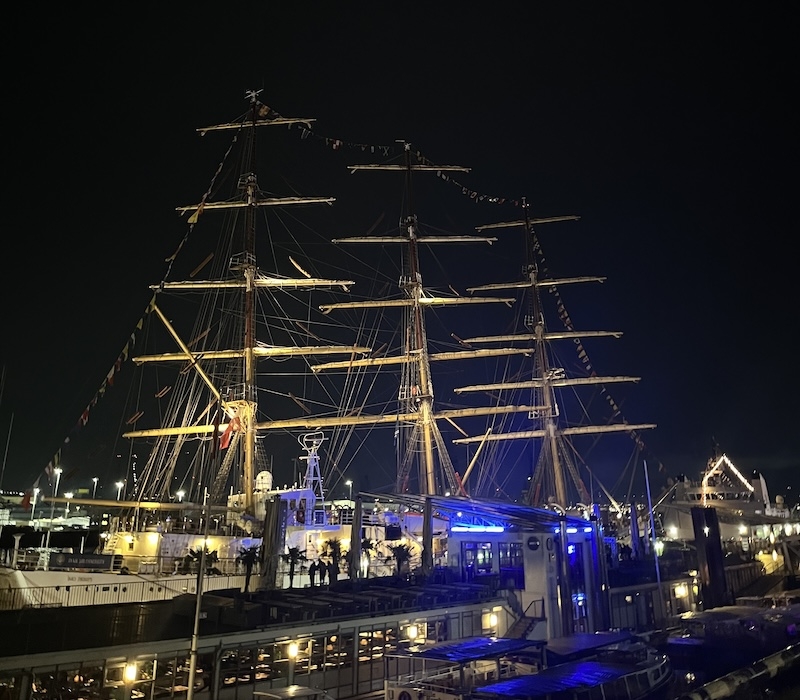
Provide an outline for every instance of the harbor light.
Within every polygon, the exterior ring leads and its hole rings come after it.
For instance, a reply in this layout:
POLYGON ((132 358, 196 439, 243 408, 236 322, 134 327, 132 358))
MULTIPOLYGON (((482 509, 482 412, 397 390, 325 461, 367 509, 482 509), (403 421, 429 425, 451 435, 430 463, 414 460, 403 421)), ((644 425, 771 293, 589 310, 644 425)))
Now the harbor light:
POLYGON ((124 671, 124 681, 129 684, 134 682, 137 677, 137 667, 135 663, 126 664, 124 671))
POLYGON ((297 642, 291 642, 288 647, 289 666, 288 681, 288 685, 294 685, 294 680, 295 664, 298 653, 298 646, 297 642))
POLYGON ((183 490, 179 490, 181 491, 178 491, 176 495, 177 495, 179 502, 183 502, 182 501, 185 495, 185 493, 183 490))
POLYGON ((117 493, 117 501, 121 500, 121 494, 124 483, 123 481, 118 481, 117 483, 116 481, 117 493))
POLYGON ((98 486, 99 478, 97 477, 93 477, 92 480, 93 484, 92 497, 94 499, 96 498, 97 484, 98 486))
POLYGON ((352 480, 348 480, 344 483, 349 487, 349 500, 353 501, 352 500, 352 492, 353 482, 352 480))
POLYGON ((70 502, 74 496, 74 492, 67 492, 64 494, 67 501, 66 500, 65 514, 65 518, 68 517, 70 509, 70 502))

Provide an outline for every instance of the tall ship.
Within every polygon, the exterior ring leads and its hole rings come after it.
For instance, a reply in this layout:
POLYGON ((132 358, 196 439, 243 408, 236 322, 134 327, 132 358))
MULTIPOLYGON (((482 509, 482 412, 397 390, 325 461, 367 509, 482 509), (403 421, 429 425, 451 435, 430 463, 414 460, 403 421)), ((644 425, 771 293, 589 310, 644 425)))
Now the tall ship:
MULTIPOLYGON (((124 586, 131 599, 167 597, 195 590, 198 569, 206 570, 205 589, 293 584, 294 564, 331 559, 347 577, 342 552, 361 550, 362 539, 387 542, 398 528, 416 543, 420 565, 429 569, 447 556, 447 546, 422 547, 422 516, 392 504, 394 496, 493 500, 587 518, 601 495, 621 514, 625 508, 586 458, 599 437, 621 436, 627 453, 642 455, 644 433, 655 424, 627 422, 611 392, 640 380, 628 375, 600 376, 589 357, 589 345, 622 336, 618 331, 575 328, 565 301, 572 290, 602 283, 604 277, 550 275, 538 232, 578 220, 576 216, 533 217, 527 201, 482 195, 461 184, 469 168, 433 162, 407 141, 373 147, 318 135, 312 118, 283 117, 252 91, 246 112, 236 120, 197 129, 207 139, 220 138, 223 154, 201 199, 178 207, 186 227, 166 256, 163 277, 151 285, 142 315, 81 418, 82 434, 66 442, 33 488, 31 523, 39 512, 38 546, 17 541, 12 565, 3 567, 0 590, 9 600, 26 587, 26 604, 97 604, 120 601, 119 573, 135 576, 124 586), (265 173, 264 163, 298 171, 298 161, 287 158, 285 143, 328 155, 330 160, 316 174, 334 170, 392 183, 398 196, 392 214, 370 188, 359 201, 354 235, 339 235, 335 195, 300 196, 298 184, 265 173), (55 510, 85 508, 101 531, 97 547, 59 547, 55 510), (451 232, 427 220, 437 210, 423 194, 434 182, 470 211, 474 231, 451 232), (96 499, 96 480, 76 495, 66 477, 79 462, 116 486, 116 499, 96 499), (96 452, 86 446, 93 431, 113 430, 115 423, 99 419, 100 409, 123 415, 121 436, 96 452), (493 205, 512 204, 515 216, 474 227, 475 201, 493 205), (503 261, 504 279, 490 279, 499 264, 483 265, 488 260, 503 261), (587 421, 591 409, 599 408, 600 420, 587 421), (340 163, 343 152, 360 158, 340 163)), ((639 459, 617 460, 620 476, 639 459)))

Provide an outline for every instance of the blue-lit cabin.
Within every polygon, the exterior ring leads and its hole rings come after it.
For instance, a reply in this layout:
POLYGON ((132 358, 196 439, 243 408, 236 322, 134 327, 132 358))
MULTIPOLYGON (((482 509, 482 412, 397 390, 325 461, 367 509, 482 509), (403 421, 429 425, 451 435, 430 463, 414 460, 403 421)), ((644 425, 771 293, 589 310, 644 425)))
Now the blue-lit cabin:
POLYGON ((514 592, 509 598, 517 600, 524 616, 540 621, 527 635, 532 638, 548 639, 578 632, 593 632, 609 629, 608 590, 605 550, 598 520, 566 516, 547 510, 507 504, 472 502, 451 513, 448 532, 446 566, 451 576, 466 583, 488 577, 497 577, 499 587, 514 592))

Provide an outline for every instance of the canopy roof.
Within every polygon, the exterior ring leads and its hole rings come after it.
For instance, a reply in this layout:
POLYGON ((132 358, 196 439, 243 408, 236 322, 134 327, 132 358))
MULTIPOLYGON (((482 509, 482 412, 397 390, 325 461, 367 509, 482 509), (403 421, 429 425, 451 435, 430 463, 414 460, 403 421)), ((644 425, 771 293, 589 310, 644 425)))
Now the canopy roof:
POLYGON ((455 641, 437 643, 433 646, 421 647, 412 647, 394 652, 391 656, 403 656, 420 659, 461 663, 496 658, 536 646, 540 647, 544 645, 544 641, 495 637, 474 637, 455 641))

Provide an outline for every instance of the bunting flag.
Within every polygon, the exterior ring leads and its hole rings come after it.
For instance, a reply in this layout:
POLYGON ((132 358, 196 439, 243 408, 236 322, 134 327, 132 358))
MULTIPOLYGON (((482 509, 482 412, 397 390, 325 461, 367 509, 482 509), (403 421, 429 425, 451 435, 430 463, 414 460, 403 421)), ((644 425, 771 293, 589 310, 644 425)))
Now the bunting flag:
MULTIPOLYGON (((557 313, 565 328, 570 331, 576 331, 556 286, 554 285, 549 288, 550 293, 554 295, 556 301, 557 313)), ((588 354, 579 338, 575 338, 574 342, 577 354, 590 376, 597 376, 589 358, 588 354)), ((622 411, 605 386, 600 385, 600 392, 612 410, 612 417, 620 417, 625 422, 622 411)), ((641 435, 636 431, 630 431, 630 435, 639 450, 644 453, 650 454, 648 449, 641 435)), ((534 250, 541 262, 541 269, 546 272, 546 262, 538 238, 534 238, 534 250)), ((664 473, 666 469, 661 461, 655 458, 658 465, 658 471, 664 473)))
MULTIPOLYGON (((115 377, 121 370, 136 342, 137 332, 143 328, 145 319, 155 306, 155 294, 151 299, 143 314, 137 322, 133 331, 95 394, 81 413, 76 424, 70 432, 72 436, 88 424, 92 410, 104 395, 109 387, 113 387, 115 377)), ((52 478, 56 468, 60 467, 64 450, 70 443, 71 438, 69 435, 44 469, 44 473, 48 480, 48 483, 52 483, 52 478)), ((38 485, 38 477, 34 486, 38 485)))
MULTIPOLYGON (((402 154, 405 146, 396 144, 390 145, 378 145, 347 141, 347 140, 319 135, 308 126, 290 124, 288 128, 299 128, 301 140, 312 138, 332 149, 337 151, 346 148, 363 152, 377 153, 385 157, 402 154)), ((470 188, 464 185, 443 171, 436 171, 436 176, 443 180, 456 186, 462 194, 476 202, 486 202, 499 205, 508 204, 518 207, 525 207, 523 199, 484 194, 470 188)), ((413 151, 418 162, 431 167, 436 167, 436 164, 431 161, 418 151, 413 151)), ((274 110, 270 110, 277 118, 281 117, 274 110)))

